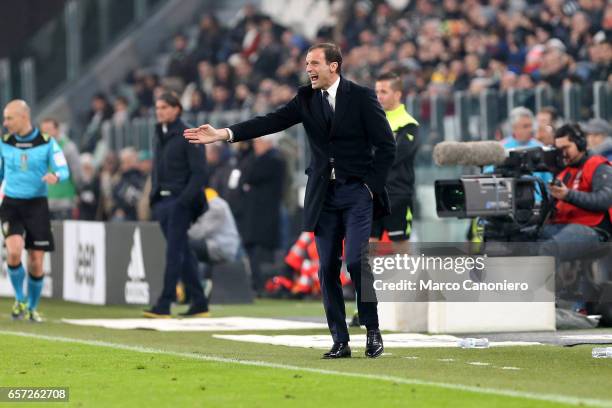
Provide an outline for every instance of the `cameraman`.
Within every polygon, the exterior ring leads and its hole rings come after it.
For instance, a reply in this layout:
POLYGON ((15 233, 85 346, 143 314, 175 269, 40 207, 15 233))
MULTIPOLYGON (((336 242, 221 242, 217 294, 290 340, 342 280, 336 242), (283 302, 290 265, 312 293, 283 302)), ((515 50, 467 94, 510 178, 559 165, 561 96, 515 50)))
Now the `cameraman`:
POLYGON ((565 124, 555 132, 555 147, 562 151, 565 167, 557 176, 555 181, 550 187, 550 192, 556 201, 555 208, 550 223, 543 226, 538 236, 544 242, 539 250, 540 254, 554 256, 561 261, 576 259, 591 250, 595 244, 608 241, 612 232, 612 167, 605 157, 588 153, 585 134, 578 124, 565 124))

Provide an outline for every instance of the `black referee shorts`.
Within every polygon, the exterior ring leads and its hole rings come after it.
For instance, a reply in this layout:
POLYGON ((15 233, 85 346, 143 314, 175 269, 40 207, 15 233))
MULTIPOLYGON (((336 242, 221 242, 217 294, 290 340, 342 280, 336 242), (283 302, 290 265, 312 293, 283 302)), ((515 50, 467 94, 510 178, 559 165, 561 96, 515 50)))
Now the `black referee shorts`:
POLYGON ((50 252, 54 250, 54 242, 51 227, 48 201, 46 197, 40 197, 29 199, 18 199, 5 196, 0 207, 0 219, 2 228, 2 232, 5 238, 14 235, 25 235, 25 248, 50 252))

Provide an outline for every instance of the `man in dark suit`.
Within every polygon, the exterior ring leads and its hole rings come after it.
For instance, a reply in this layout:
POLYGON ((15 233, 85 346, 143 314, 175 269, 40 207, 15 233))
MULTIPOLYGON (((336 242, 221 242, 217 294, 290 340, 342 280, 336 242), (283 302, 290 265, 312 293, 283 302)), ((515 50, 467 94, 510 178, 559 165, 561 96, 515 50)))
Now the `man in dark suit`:
POLYGON ((201 147, 187 144, 181 135, 187 127, 181 118, 182 106, 177 95, 173 93, 163 93, 157 98, 155 105, 157 121, 150 201, 153 212, 154 219, 158 220, 167 243, 166 252, 166 263, 163 289, 155 305, 150 309, 143 312, 145 317, 154 318, 171 318, 171 304, 176 300, 176 285, 180 277, 191 297, 191 306, 186 312, 179 314, 184 317, 205 317, 209 315, 208 303, 202 287, 197 268, 197 261, 189 246, 187 233, 192 223, 208 208, 205 196, 202 191, 207 182, 207 170, 205 150, 201 147))
POLYGON ((341 77, 342 56, 338 47, 328 42, 310 47, 306 57, 306 71, 311 82, 310 86, 300 87, 296 96, 288 103, 274 112, 222 129, 216 129, 208 124, 185 131, 185 136, 191 143, 210 143, 221 140, 232 142, 245 140, 280 131, 302 122, 308 135, 311 152, 311 162, 306 171, 309 177, 306 188, 304 208, 304 230, 314 232, 320 263, 319 275, 327 321, 334 343, 330 351, 324 354, 323 358, 337 358, 350 357, 349 335, 345 319, 345 309, 340 280, 340 273, 343 239, 347 268, 356 287, 359 316, 367 329, 366 357, 379 357, 383 351, 383 344, 378 325, 377 303, 362 301, 361 275, 371 274, 369 266, 362 271, 362 252, 366 247, 370 233, 373 215, 379 217, 389 214, 389 203, 385 188, 387 174, 395 156, 395 144, 392 132, 374 92, 341 77))

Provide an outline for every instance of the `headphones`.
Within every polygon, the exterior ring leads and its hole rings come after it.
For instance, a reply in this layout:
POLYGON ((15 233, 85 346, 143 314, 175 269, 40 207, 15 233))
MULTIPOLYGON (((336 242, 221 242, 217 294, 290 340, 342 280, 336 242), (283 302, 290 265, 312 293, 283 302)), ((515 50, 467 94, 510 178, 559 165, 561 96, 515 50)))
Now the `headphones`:
POLYGON ((576 144, 578 150, 582 152, 587 151, 587 141, 586 136, 584 132, 578 124, 574 123, 566 125, 567 135, 572 142, 576 144))

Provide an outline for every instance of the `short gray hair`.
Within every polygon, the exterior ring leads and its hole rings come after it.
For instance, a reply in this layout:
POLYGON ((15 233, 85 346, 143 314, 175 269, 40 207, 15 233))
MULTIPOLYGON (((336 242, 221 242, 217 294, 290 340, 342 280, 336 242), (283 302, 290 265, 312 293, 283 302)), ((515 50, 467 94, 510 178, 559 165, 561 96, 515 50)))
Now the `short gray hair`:
POLYGON ((512 128, 521 117, 528 117, 533 123, 534 119, 534 115, 533 113, 530 109, 520 106, 512 109, 509 114, 509 121, 512 128))

